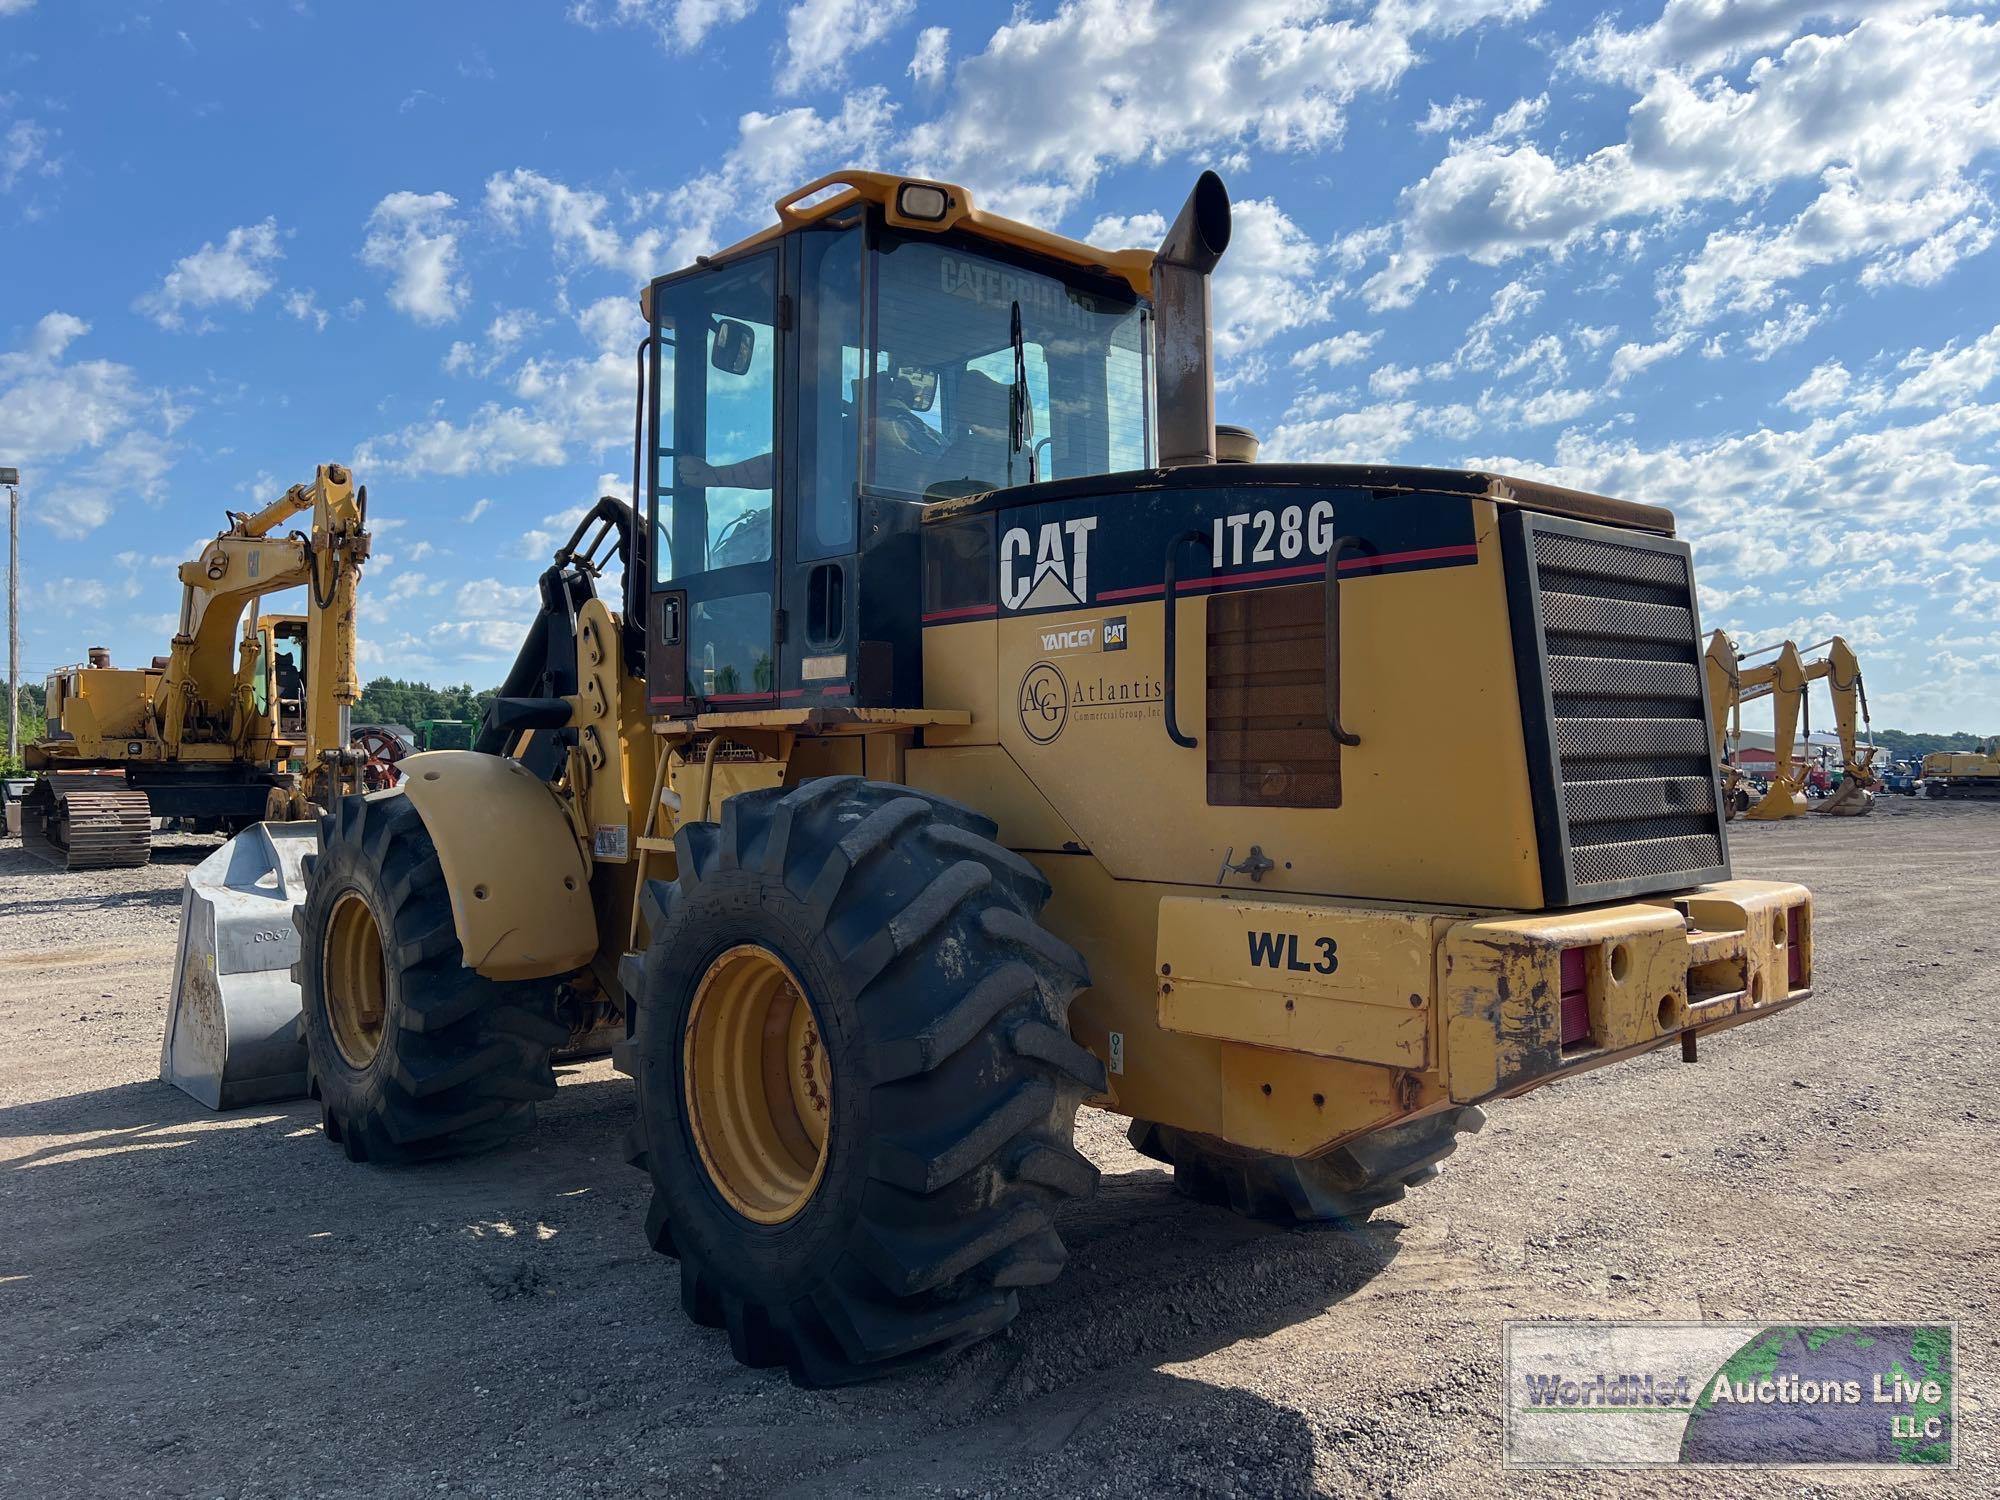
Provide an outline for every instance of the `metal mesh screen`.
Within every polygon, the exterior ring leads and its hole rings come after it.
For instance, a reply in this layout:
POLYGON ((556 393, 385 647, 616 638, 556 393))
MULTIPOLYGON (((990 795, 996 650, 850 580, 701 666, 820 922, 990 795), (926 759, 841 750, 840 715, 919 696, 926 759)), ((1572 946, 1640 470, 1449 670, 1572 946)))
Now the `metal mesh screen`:
POLYGON ((1540 626, 1537 661, 1555 766, 1556 831, 1567 851, 1566 889, 1548 893, 1563 904, 1688 884, 1711 876, 1726 860, 1716 796, 1691 577, 1684 551, 1673 543, 1528 527, 1540 626))

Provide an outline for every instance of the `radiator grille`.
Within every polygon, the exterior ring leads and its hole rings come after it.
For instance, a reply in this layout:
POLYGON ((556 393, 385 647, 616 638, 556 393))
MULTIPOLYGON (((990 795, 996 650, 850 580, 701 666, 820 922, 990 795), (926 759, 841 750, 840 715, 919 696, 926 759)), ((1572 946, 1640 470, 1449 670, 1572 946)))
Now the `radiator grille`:
POLYGON ((1687 551, 1681 543, 1579 523, 1516 514, 1510 552, 1524 707, 1542 758, 1538 809, 1547 900, 1566 905, 1688 886, 1726 874, 1727 857, 1714 772, 1695 603, 1687 551))

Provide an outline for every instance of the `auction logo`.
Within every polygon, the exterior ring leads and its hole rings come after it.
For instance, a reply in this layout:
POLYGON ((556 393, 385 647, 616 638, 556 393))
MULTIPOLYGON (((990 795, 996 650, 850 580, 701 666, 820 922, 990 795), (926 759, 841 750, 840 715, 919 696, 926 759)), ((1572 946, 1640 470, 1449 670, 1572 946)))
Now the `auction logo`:
POLYGON ((1509 1467, 1951 1466, 1956 1463, 1956 1330, 1952 1325, 1545 1322, 1506 1325, 1505 1459, 1509 1467))
POLYGON ((1023 677, 1019 695, 1019 714, 1023 730, 1032 741, 1039 745, 1051 744, 1061 733, 1067 721, 1069 701, 1069 687, 1061 673, 1052 663, 1042 661, 1034 664, 1023 677))

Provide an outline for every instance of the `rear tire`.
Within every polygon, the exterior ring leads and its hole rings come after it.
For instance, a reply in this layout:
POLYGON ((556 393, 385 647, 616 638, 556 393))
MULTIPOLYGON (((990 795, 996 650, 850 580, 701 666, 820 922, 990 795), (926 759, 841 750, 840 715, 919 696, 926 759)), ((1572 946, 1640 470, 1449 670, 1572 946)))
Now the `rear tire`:
POLYGON ((1357 1227, 1376 1209, 1399 1201, 1407 1190, 1440 1175, 1440 1163, 1456 1149, 1458 1136, 1483 1129, 1484 1111, 1474 1107, 1452 1109, 1374 1131, 1316 1158, 1294 1159, 1251 1150, 1211 1137, 1142 1120, 1132 1122, 1128 1139, 1139 1153, 1174 1169, 1176 1188, 1197 1201, 1227 1207, 1246 1217, 1291 1224, 1335 1222, 1357 1227))
POLYGON ((306 859, 307 898, 295 912, 301 957, 292 974, 301 991, 301 1031, 308 1055, 308 1090, 321 1104, 323 1131, 355 1161, 401 1163, 455 1156, 493 1147, 531 1127, 536 1103, 556 1091, 549 1050, 568 1040, 569 1029, 555 1018, 557 987, 553 981, 496 982, 465 968, 441 866, 430 834, 405 794, 393 792, 348 797, 320 825, 319 853, 306 859))
POLYGON ((1067 1008, 1088 977, 1082 958, 1037 923, 1050 887, 1033 865, 991 841, 995 825, 960 806, 897 786, 841 777, 731 797, 718 824, 687 825, 676 834, 677 880, 650 882, 642 897, 651 935, 632 1049, 640 1108, 635 1159, 655 1185, 647 1229, 654 1248, 679 1259, 683 1308, 697 1324, 728 1330, 733 1356, 748 1366, 784 1365, 801 1385, 845 1384, 949 1351, 997 1332, 1019 1311, 1015 1288, 1052 1281, 1066 1255, 1051 1221, 1060 1202, 1093 1191, 1098 1173, 1073 1147, 1074 1113, 1085 1094, 1105 1087, 1102 1065, 1068 1036, 1067 1008), (732 968, 746 963, 786 975, 752 991, 755 1018, 729 1030, 779 1049, 719 1103, 709 1007, 732 968), (764 1142, 747 1157, 723 1138, 764 1142))

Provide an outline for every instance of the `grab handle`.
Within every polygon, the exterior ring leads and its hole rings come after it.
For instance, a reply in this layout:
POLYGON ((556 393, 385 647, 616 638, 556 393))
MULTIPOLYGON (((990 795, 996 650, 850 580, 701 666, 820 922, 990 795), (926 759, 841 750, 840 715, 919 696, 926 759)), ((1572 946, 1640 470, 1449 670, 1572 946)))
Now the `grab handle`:
POLYGON ((1333 738, 1341 746, 1358 746, 1360 737, 1344 729, 1341 720, 1341 622, 1338 565, 1343 552, 1364 550, 1366 544, 1357 536, 1343 535, 1333 542, 1326 558, 1324 592, 1324 682, 1326 723, 1333 738))
POLYGON ((1176 559, 1180 548, 1189 544, 1207 546, 1211 543, 1208 533, 1191 529, 1174 537, 1167 545, 1164 562, 1163 606, 1165 611, 1163 708, 1165 726, 1171 741, 1181 748, 1196 748, 1197 740, 1181 731, 1177 722, 1176 705, 1177 615, 1176 599, 1177 573, 1176 559))

